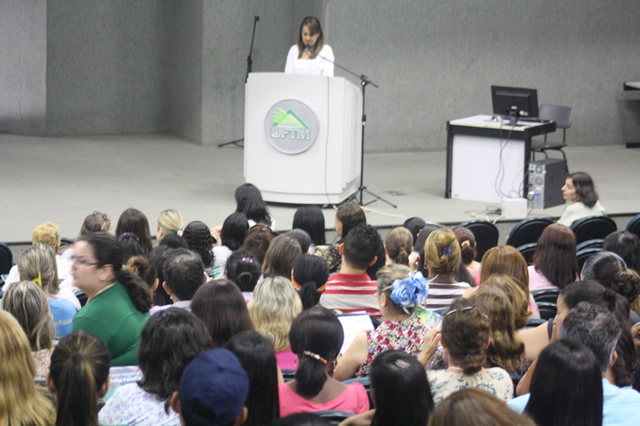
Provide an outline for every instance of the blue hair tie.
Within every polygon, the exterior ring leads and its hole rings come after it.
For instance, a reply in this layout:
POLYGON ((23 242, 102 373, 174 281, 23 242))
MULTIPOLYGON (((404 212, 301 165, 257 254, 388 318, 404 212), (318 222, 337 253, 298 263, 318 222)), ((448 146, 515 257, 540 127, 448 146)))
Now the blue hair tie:
POLYGON ((447 247, 446 246, 443 250, 443 255, 447 254, 451 254, 451 249, 447 247))

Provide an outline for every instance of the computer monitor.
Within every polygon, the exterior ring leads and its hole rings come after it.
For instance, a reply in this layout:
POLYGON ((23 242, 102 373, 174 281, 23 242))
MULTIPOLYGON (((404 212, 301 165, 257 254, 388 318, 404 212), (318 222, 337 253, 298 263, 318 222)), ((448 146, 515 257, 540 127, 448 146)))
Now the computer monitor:
POLYGON ((493 114, 509 117, 511 125, 515 125, 519 117, 537 118, 539 115, 538 109, 537 90, 533 89, 509 87, 497 86, 491 86, 493 114))

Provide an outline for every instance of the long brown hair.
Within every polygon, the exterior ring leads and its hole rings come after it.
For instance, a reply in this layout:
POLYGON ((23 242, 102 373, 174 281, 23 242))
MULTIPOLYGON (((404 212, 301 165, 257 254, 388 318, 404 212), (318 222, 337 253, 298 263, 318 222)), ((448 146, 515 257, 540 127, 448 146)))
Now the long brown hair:
MULTIPOLYGON (((298 58, 300 58, 305 50, 305 46, 302 39, 302 35, 301 35, 303 27, 307 26, 311 35, 319 34, 318 38, 316 42, 313 46, 309 46, 316 52, 320 52, 324 46, 324 42, 322 29, 319 21, 316 17, 306 16, 303 20, 300 26, 299 32, 298 47, 298 58)), ((311 53, 311 57, 313 60, 316 56, 311 53)))
POLYGON ((525 293, 528 301, 529 299, 529 282, 528 265, 522 254, 518 252, 516 248, 506 245, 490 248, 484 255, 481 262, 482 267, 480 280, 481 284, 493 274, 507 275, 512 278, 525 293))
POLYGON ((579 271, 576 254, 576 238, 574 233, 566 226, 559 224, 552 224, 546 227, 538 240, 533 261, 534 268, 550 281, 554 285, 560 288, 563 288, 570 283, 576 281, 579 271))

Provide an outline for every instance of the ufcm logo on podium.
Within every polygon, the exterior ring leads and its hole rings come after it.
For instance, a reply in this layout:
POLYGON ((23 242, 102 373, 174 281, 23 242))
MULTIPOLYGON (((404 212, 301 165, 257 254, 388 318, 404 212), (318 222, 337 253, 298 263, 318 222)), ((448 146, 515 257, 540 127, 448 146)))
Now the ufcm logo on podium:
POLYGON ((319 131, 318 121, 313 111, 305 103, 295 100, 289 100, 280 101, 273 105, 266 115, 264 125, 265 136, 275 149, 286 154, 299 154, 309 149, 316 141, 319 131))

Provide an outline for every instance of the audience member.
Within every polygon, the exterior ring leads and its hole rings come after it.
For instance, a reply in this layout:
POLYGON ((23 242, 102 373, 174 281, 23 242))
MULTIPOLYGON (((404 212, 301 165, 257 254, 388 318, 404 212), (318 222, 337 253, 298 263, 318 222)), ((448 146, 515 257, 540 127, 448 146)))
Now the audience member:
POLYGON ((300 245, 295 239, 285 235, 279 235, 271 241, 262 263, 262 273, 265 278, 270 277, 283 277, 289 279, 291 275, 291 271, 295 260, 303 254, 301 250, 300 245))
POLYGON ((168 254, 163 266, 164 281, 162 285, 169 297, 174 303, 170 305, 154 306, 151 310, 151 315, 170 307, 174 307, 191 310, 191 301, 194 295, 207 279, 201 257, 196 253, 190 250, 184 249, 176 249, 168 254))
POLYGON ((251 300, 256 285, 261 276, 261 266, 257 258, 249 252, 244 250, 237 250, 228 258, 225 267, 225 277, 236 284, 242 292, 244 298, 247 302, 251 300))
POLYGON ((461 252, 461 261, 473 277, 473 284, 477 287, 480 283, 480 275, 481 263, 475 260, 478 255, 477 250, 477 243, 475 239, 475 236, 471 230, 462 226, 459 226, 452 229, 460 246, 461 252))
POLYGON ((513 307, 515 330, 519 330, 527 326, 530 314, 528 310, 528 299, 524 292, 516 283, 512 278, 506 275, 496 275, 494 274, 482 283, 483 287, 492 288, 497 288, 506 294, 513 307))
POLYGON ((436 224, 426 224, 422 230, 419 233, 413 245, 413 250, 409 257, 409 265, 413 273, 414 272, 421 272, 426 278, 428 275, 428 269, 426 268, 425 253, 425 244, 430 234, 434 231, 443 228, 443 226, 436 224))
POLYGON ((119 235, 118 240, 123 247, 125 252, 124 263, 127 264, 130 258, 136 256, 143 256, 149 253, 145 253, 140 244, 139 239, 136 235, 130 232, 126 232, 119 235))
POLYGON ((188 245, 184 238, 175 234, 169 234, 165 235, 159 243, 159 246, 166 246, 172 249, 180 248, 184 248, 188 249, 188 245))
POLYGON ((241 247, 249 230, 249 226, 248 221, 244 214, 240 213, 233 213, 225 219, 221 231, 219 245, 213 246, 213 253, 215 258, 214 265, 214 275, 217 279, 221 275, 225 268, 226 263, 230 255, 241 247))
POLYGON ((409 265, 409 255, 411 254, 413 243, 411 232, 407 229, 403 227, 394 227, 387 235, 384 241, 384 245, 386 257, 386 265, 392 264, 409 265))
POLYGON ((358 204, 354 202, 350 202, 342 205, 336 211, 334 228, 339 239, 337 242, 327 247, 324 252, 320 253, 327 262, 331 273, 339 272, 341 265, 342 255, 339 251, 340 246, 344 243, 347 236, 352 229, 361 224, 366 224, 366 217, 364 212, 358 204))
MULTIPOLYGON (((153 265, 157 274, 158 285, 153 292, 153 305, 155 306, 170 305, 172 302, 169 296, 166 292, 161 284, 165 281, 163 267, 165 261, 172 250, 169 246, 162 244, 153 248, 149 256, 149 260, 153 265)), ((167 240, 170 236, 165 236, 162 240, 167 240)))
POLYGON ((173 234, 182 237, 184 225, 184 220, 181 214, 177 210, 171 209, 166 209, 161 211, 157 219, 156 238, 158 243, 164 239, 164 237, 173 234))
POLYGON ((209 228, 205 223, 198 221, 191 221, 186 227, 183 234, 183 237, 187 244, 188 249, 196 253, 200 256, 205 269, 205 272, 209 278, 213 278, 214 276, 213 265, 215 260, 213 252, 213 244, 216 242, 214 238, 211 234, 209 228))
POLYGON ((261 265, 264 261, 265 256, 270 244, 274 237, 270 228, 266 225, 258 224, 251 227, 240 250, 244 250, 253 254, 258 260, 261 265))
POLYGON ((326 287, 326 284, 330 274, 328 266, 324 260, 318 256, 308 255, 301 255, 295 262, 291 274, 291 280, 293 285, 298 291, 302 304, 304 310, 317 306, 326 287))
POLYGON ((136 257, 131 257, 127 263, 126 268, 139 277, 141 277, 151 290, 151 291, 155 291, 159 285, 158 275, 157 274, 156 269, 152 263, 146 258, 142 256, 134 256, 136 257))
POLYGON ((262 224, 268 226, 271 230, 275 230, 276 225, 275 220, 270 214, 266 205, 258 188, 252 184, 246 183, 236 188, 235 195, 236 205, 236 212, 244 214, 248 220, 250 228, 257 224, 262 224))
POLYGON ((127 208, 120 216, 116 228, 115 236, 118 237, 127 232, 135 234, 139 238, 139 243, 145 254, 149 254, 152 249, 152 244, 149 224, 146 216, 140 211, 134 208, 127 208))
POLYGON ((80 232, 77 238, 79 238, 89 233, 96 232, 100 232, 111 233, 111 220, 108 214, 97 211, 95 211, 86 217, 82 224, 80 232))
POLYGON ((316 246, 323 246, 326 244, 325 231, 325 219, 320 207, 313 205, 307 205, 297 209, 294 215, 292 229, 301 229, 307 232, 311 238, 312 244, 309 250, 309 254, 315 254, 316 246))
POLYGON ((418 235, 427 224, 422 218, 416 217, 412 217, 404 221, 402 226, 409 230, 412 235, 412 241, 415 243, 417 239, 418 235))
POLYGON ((570 283, 576 281, 579 277, 579 269, 576 254, 576 238, 574 233, 566 226, 559 224, 553 224, 546 227, 539 239, 537 243, 532 265, 528 267, 529 281, 529 291, 533 291, 551 288, 563 288, 570 283))
POLYGON ((604 250, 616 253, 624 260, 628 268, 640 273, 640 238, 635 234, 629 231, 623 230, 614 232, 607 236, 604 241, 604 250))
POLYGON ((575 172, 568 175, 565 180, 565 184, 562 188, 563 199, 573 203, 566 207, 557 223, 570 227, 577 220, 591 216, 598 216, 605 215, 605 211, 599 202, 592 178, 586 172, 575 172))
POLYGON ((286 235, 294 239, 299 243, 301 248, 302 254, 309 254, 309 249, 312 243, 311 239, 308 233, 301 229, 295 229, 295 228, 285 234, 286 235))
POLYGON ((384 244, 381 238, 375 240, 377 247, 376 252, 376 261, 372 264, 367 267, 366 272, 370 279, 374 281, 376 280, 377 274, 380 269, 385 266, 386 262, 386 254, 384 244))

